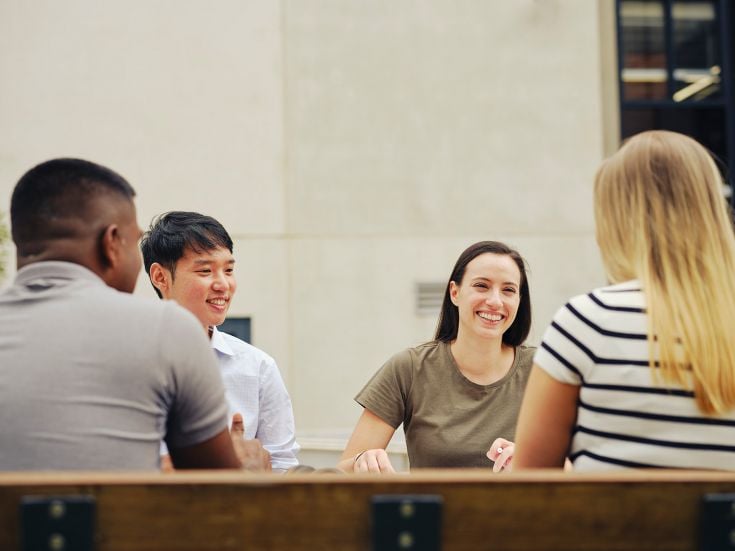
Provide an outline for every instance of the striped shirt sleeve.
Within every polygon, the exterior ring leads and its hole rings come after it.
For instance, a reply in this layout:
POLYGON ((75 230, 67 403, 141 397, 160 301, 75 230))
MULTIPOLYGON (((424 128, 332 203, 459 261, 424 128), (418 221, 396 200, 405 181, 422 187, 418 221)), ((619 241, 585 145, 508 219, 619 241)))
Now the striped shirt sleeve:
POLYGON ((588 353, 588 348, 575 336, 573 332, 580 322, 570 309, 571 303, 567 304, 558 310, 544 334, 541 343, 534 357, 534 363, 540 367, 552 377, 560 382, 575 385, 581 385, 592 367, 593 363, 588 353))

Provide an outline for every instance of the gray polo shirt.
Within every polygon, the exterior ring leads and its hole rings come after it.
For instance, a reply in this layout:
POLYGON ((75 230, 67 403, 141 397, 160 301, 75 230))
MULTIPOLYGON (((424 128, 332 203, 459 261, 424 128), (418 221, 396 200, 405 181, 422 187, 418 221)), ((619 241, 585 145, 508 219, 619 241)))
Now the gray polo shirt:
POLYGON ((156 301, 119 292, 107 286, 97 275, 80 265, 63 262, 39 262, 20 269, 12 286, 0 294, 0 470, 93 469, 157 469, 159 464, 159 444, 164 438, 171 447, 184 447, 204 442, 227 427, 227 408, 217 362, 200 324, 192 314, 170 301, 156 301))

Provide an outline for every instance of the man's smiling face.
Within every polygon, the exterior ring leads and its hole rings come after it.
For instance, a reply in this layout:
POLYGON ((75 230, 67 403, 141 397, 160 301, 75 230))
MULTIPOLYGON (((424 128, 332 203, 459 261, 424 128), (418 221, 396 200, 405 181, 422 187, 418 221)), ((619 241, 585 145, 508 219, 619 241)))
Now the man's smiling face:
POLYGON ((218 247, 212 250, 197 252, 188 247, 183 257, 177 262, 174 274, 167 273, 167 285, 160 289, 164 298, 176 300, 179 304, 195 314, 205 328, 222 324, 226 316, 237 286, 234 271, 235 260, 228 248, 218 247))

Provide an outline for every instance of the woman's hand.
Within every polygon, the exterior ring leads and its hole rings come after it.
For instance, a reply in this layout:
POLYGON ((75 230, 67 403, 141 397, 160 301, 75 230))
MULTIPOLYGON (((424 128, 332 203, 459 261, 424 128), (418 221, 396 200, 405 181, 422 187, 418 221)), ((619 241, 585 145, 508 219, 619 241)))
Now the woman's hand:
POLYGON ((501 438, 496 438, 493 442, 490 448, 486 454, 489 459, 494 461, 493 472, 499 472, 503 470, 508 472, 512 471, 512 461, 515 449, 515 444, 508 440, 501 438))
POLYGON ((395 472, 387 453, 384 449, 370 449, 362 452, 356 455, 353 461, 353 472, 393 473, 395 472))
POLYGON ((345 472, 366 472, 389 473, 395 472, 385 451, 396 429, 365 408, 350 438, 338 464, 337 468, 345 472))

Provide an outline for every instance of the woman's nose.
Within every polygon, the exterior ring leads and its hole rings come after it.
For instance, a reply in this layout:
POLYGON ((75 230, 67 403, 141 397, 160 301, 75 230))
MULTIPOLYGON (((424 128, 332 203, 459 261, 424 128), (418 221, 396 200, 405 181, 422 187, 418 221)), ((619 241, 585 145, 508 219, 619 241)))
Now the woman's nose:
POLYGON ((498 305, 502 304, 502 302, 500 298, 500 293, 497 291, 493 291, 491 290, 487 296, 486 299, 486 303, 490 305, 498 305))

